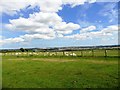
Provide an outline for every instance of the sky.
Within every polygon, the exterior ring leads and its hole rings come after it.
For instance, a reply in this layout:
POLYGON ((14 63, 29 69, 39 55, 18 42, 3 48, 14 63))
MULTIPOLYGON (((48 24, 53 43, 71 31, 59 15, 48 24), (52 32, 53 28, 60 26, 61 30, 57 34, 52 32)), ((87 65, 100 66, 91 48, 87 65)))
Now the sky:
POLYGON ((2 28, 0 36, 0 48, 4 49, 11 48, 38 48, 57 47, 78 46, 86 46, 107 45, 117 45, 118 43, 118 29, 119 25, 118 20, 118 12, 120 8, 118 5, 119 0, 110 0, 112 1, 106 0, 33 0, 19 0, 21 1, 15 0, 2 0, 0 4, 0 15, 1 19, 0 22, 0 27, 2 28))

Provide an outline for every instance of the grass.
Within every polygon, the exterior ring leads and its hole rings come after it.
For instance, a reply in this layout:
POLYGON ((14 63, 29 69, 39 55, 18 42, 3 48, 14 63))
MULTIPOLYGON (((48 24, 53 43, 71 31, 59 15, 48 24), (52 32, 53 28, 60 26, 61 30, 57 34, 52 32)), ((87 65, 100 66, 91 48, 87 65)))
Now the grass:
POLYGON ((0 90, 2 87, 2 61, 0 57, 0 90))
POLYGON ((2 72, 3 76, 3 88, 111 88, 118 87, 118 58, 114 57, 90 57, 53 57, 45 56, 47 57, 35 56, 28 56, 30 57, 24 56, 18 56, 20 57, 12 56, 13 57, 7 56, 3 56, 2 64, 3 68, 2 72))

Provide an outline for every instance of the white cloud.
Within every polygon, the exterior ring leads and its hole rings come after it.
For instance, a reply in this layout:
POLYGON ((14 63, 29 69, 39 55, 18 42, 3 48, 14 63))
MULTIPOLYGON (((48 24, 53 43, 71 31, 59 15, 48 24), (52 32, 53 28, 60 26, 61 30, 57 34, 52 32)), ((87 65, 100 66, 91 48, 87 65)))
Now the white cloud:
POLYGON ((0 13, 5 13, 11 15, 18 14, 16 13, 22 9, 26 9, 25 8, 30 5, 30 8, 34 8, 35 6, 39 6, 41 11, 44 12, 57 12, 62 9, 62 5, 66 5, 67 4, 71 5, 71 7, 73 7, 84 4, 86 2, 92 3, 97 2, 117 2, 120 0, 2 0, 0 4, 0 8, 2 8, 2 10, 0 10, 0 13))
POLYGON ((72 7, 83 4, 86 2, 92 3, 96 1, 94 0, 33 0, 35 1, 31 0, 18 0, 20 1, 16 0, 2 0, 0 4, 0 8, 2 8, 2 10, 0 10, 0 13, 3 13, 1 12, 11 15, 17 14, 18 11, 20 11, 20 9, 24 9, 28 6, 31 5, 30 9, 31 8, 34 8, 35 6, 39 6, 41 11, 44 12, 57 12, 62 9, 62 5, 70 4, 71 6, 72 7))
POLYGON ((87 37, 87 35, 83 34, 73 34, 75 35, 64 36, 64 38, 72 39, 81 40, 85 40, 87 37))
MULTIPOLYGON (((113 25, 109 26, 105 28, 101 29, 103 30, 91 32, 87 32, 76 34, 69 36, 64 36, 65 38, 69 38, 72 39, 70 38, 75 39, 80 39, 78 40, 89 39, 100 38, 112 38, 114 34, 115 35, 116 34, 117 36, 118 32, 118 26, 116 25, 113 25), (109 37, 109 36, 110 36, 111 37, 109 37)), ((87 31, 91 30, 91 28, 88 27, 87 30, 87 31), (88 29, 89 28, 89 30, 88 29)), ((95 27, 94 28, 95 30, 95 27)), ((85 31, 86 31, 86 30, 85 29, 85 31)))
POLYGON ((40 6, 40 10, 43 12, 57 12, 62 9, 61 4, 62 6, 62 1, 60 0, 39 0, 38 3, 40 6))
POLYGON ((103 33, 118 33, 118 26, 116 25, 110 25, 112 26, 108 26, 108 27, 103 29, 103 30, 100 31, 103 33))
MULTIPOLYGON (((21 1, 15 0, 2 0, 0 4, 0 8, 2 8, 2 11, 1 9, 0 13, 5 13, 11 15, 17 14, 17 11, 20 11, 20 9, 23 9, 30 5, 34 5, 36 3, 32 1, 34 0, 27 0, 22 1, 22 0, 21 1)), ((36 1, 38 0, 35 0, 36 1)))
POLYGON ((70 4, 71 6, 72 7, 73 7, 84 4, 86 2, 93 3, 97 0, 62 0, 63 2, 63 4, 70 4))
POLYGON ((96 0, 96 2, 119 2, 120 0, 96 0))
POLYGON ((81 4, 85 4, 83 3, 87 1, 88 0, 62 0, 63 2, 63 4, 70 4, 72 8, 73 7, 74 7, 81 4))
MULTIPOLYGON (((51 34, 50 33, 46 34, 38 34, 40 33, 36 34, 38 33, 34 34, 26 34, 18 37, 12 38, 11 38, 0 40, 0 44, 16 43, 19 43, 29 41, 35 39, 53 39, 57 37, 58 37, 72 39, 81 40, 90 39, 101 38, 101 40, 111 40, 109 39, 113 40, 115 35, 118 39, 117 34, 118 36, 118 26, 116 25, 112 25, 110 26, 109 26, 105 28, 102 29, 102 30, 94 32, 88 32, 76 34, 72 35, 64 36, 63 35, 58 33, 57 35, 59 35, 57 36, 56 35, 55 33, 51 34)), ((117 39, 115 38, 115 40, 119 40, 117 39)))
POLYGON ((27 18, 21 18, 21 17, 18 19, 16 19, 10 20, 10 24, 6 24, 5 26, 9 29, 14 30, 20 30, 24 31, 28 33, 53 33, 54 31, 55 30, 49 27, 52 26, 56 24, 57 22, 61 22, 63 20, 55 13, 47 13, 39 12, 41 13, 36 13, 32 15, 30 15, 30 17, 26 19, 27 18))
POLYGON ((44 12, 57 12, 62 9, 61 4, 62 6, 62 1, 60 0, 55 1, 57 0, 33 0, 35 1, 31 0, 19 0, 21 1, 15 0, 2 0, 0 4, 0 8, 2 8, 2 11, 1 9, 0 13, 5 13, 11 15, 18 14, 16 13, 22 9, 26 9, 25 8, 30 5, 29 9, 30 8, 34 8, 35 6, 39 6, 41 11, 44 12))
POLYGON ((14 43, 23 42, 25 40, 23 38, 17 37, 15 38, 11 38, 0 40, 0 45, 9 44, 10 43, 14 43))
POLYGON ((96 29, 96 26, 89 26, 89 27, 81 29, 80 32, 80 33, 84 33, 92 31, 96 29))
POLYGON ((57 13, 52 13, 48 12, 50 13, 40 12, 39 13, 31 14, 29 19, 36 22, 41 23, 42 23, 53 26, 54 25, 60 22, 62 22, 62 18, 60 16, 59 17, 57 13))
POLYGON ((17 37, 13 38, 9 38, 0 40, 0 45, 8 44, 12 43, 11 44, 15 43, 19 43, 26 42, 30 41, 34 39, 54 39, 55 37, 55 35, 53 34, 27 34, 17 37))
POLYGON ((70 23, 67 24, 66 22, 62 22, 58 24, 55 26, 55 29, 58 29, 62 31, 66 29, 67 30, 75 30, 80 28, 80 26, 78 24, 70 23))
POLYGON ((55 37, 55 35, 53 34, 26 34, 22 36, 19 37, 22 38, 26 41, 34 39, 54 39, 55 37))
POLYGON ((24 31, 28 33, 38 33, 45 34, 49 33, 53 34, 51 33, 64 34, 69 34, 73 32, 73 30, 76 30, 80 28, 81 27, 77 24, 71 23, 71 22, 69 23, 63 22, 62 18, 60 16, 59 17, 57 13, 50 13, 41 12, 33 14, 32 14, 28 17, 30 18, 22 18, 20 17, 19 19, 15 19, 8 21, 11 23, 9 24, 4 25, 9 29, 14 30, 20 30, 24 31))
POLYGON ((73 30, 76 30, 80 28, 81 27, 77 24, 71 23, 62 22, 60 23, 55 25, 55 27, 54 27, 56 32, 62 34, 68 34, 72 33, 73 30))
POLYGON ((7 28, 12 30, 15 31, 17 30, 26 32, 28 34, 23 35, 19 37, 5 39, 1 41, 0 42, 5 44, 6 43, 13 43, 29 41, 35 39, 53 39, 57 37, 61 37, 62 39, 63 35, 64 34, 68 34, 72 33, 72 31, 80 28, 80 26, 78 24, 70 23, 63 22, 61 17, 59 16, 57 15, 59 14, 49 12, 49 13, 44 12, 41 12, 37 13, 29 15, 29 18, 23 18, 21 17, 17 19, 9 20, 10 24, 7 24, 5 25, 7 28))

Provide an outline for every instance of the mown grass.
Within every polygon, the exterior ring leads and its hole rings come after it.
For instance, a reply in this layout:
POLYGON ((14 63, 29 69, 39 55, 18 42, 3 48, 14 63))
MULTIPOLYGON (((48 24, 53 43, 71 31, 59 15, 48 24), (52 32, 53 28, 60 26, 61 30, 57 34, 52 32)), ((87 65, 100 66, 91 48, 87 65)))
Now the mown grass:
POLYGON ((4 56, 2 62, 3 68, 2 72, 3 76, 3 88, 107 88, 118 87, 118 58, 112 57, 68 57, 48 57, 32 56, 26 57, 28 56, 21 56, 17 57, 17 56, 12 57, 8 56, 4 56))

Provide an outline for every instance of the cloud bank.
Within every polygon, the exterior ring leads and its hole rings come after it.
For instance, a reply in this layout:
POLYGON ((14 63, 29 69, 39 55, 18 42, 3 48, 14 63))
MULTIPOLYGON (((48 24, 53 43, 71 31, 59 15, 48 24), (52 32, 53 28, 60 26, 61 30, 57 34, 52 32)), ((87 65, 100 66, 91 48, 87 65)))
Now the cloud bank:
MULTIPOLYGON (((29 8, 33 8, 36 6, 38 6, 40 8, 40 12, 30 14, 28 18, 19 17, 18 19, 11 19, 8 24, 4 24, 6 25, 4 26, 12 31, 22 31, 26 33, 25 35, 22 35, 18 37, 5 39, 0 41, 1 44, 12 43, 16 43, 23 42, 35 39, 47 39, 64 38, 81 40, 87 39, 98 38, 114 35, 112 34, 115 33, 118 31, 118 26, 116 25, 112 25, 102 29, 103 30, 95 31, 97 28, 98 27, 91 25, 93 26, 90 26, 83 28, 78 24, 71 22, 68 23, 63 20, 57 13, 58 11, 62 10, 63 6, 68 4, 72 7, 70 8, 74 8, 75 6, 82 5, 87 2, 87 3, 91 3, 100 2, 96 0, 33 0, 20 0, 22 1, 14 0, 10 0, 12 1, 6 0, 2 0, 0 4, 0 8, 2 8, 2 10, 0 10, 0 13, 4 13, 13 16, 18 13, 21 9, 23 10, 29 7, 29 8), (75 34, 73 34, 72 33, 76 30, 79 30, 79 33, 75 34), (71 36, 68 34, 72 34, 71 36)), ((118 0, 114 1, 117 2, 118 2, 118 0)), ((110 15, 109 13, 109 17, 111 17, 110 15)), ((116 14, 114 11, 113 14, 115 13, 116 14)))

